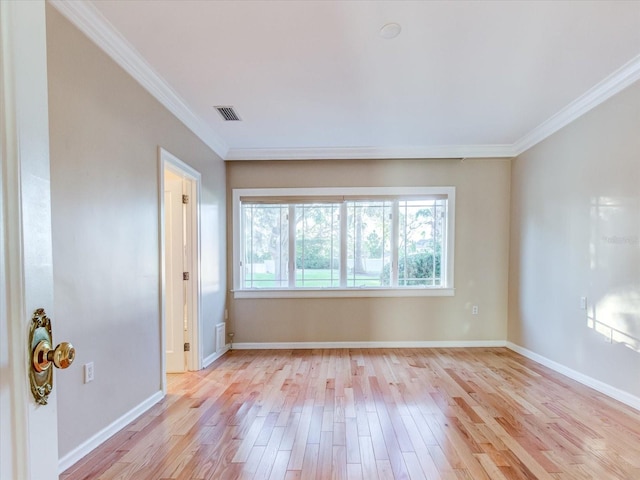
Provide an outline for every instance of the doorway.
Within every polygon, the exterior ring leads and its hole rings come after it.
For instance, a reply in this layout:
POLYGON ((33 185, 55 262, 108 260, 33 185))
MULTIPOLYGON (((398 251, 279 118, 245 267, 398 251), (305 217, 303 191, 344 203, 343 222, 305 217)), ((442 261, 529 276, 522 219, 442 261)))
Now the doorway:
POLYGON ((200 233, 199 217, 201 176, 198 172, 165 150, 159 149, 160 197, 161 289, 161 327, 163 382, 163 391, 166 391, 166 374, 202 369, 202 362, 200 344, 201 330, 200 285, 200 233))

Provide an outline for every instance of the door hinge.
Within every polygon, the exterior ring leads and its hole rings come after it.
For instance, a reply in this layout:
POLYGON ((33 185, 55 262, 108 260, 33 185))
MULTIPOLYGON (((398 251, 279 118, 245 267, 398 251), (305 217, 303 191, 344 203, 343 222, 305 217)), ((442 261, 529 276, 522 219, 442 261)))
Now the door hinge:
POLYGON ((184 204, 188 204, 189 202, 189 195, 182 195, 182 203, 184 204))
POLYGON ((183 272, 183 280, 189 280, 189 272, 183 272))
POLYGON ((185 344, 184 342, 184 350, 185 352, 189 352, 190 350, 190 343, 186 342, 185 344))

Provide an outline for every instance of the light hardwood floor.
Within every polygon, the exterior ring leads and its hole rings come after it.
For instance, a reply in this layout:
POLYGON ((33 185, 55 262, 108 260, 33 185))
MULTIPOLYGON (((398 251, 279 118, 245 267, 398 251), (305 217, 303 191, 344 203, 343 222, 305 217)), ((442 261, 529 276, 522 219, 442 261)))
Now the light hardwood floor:
POLYGON ((490 480, 509 479, 640 479, 640 413, 504 348, 476 349, 359 349, 231 351, 204 371, 169 376, 169 393, 165 399, 59 477, 63 480, 100 479, 158 480, 163 479, 422 479, 490 480))

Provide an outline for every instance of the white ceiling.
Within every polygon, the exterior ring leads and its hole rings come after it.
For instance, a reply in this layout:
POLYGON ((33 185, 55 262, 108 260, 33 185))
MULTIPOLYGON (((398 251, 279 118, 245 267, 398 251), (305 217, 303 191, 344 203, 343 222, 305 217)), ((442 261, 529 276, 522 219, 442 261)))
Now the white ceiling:
POLYGON ((52 2, 225 159, 296 158, 433 157, 514 156, 640 78, 640 1, 546 1, 175 1, 131 0, 127 1, 52 2), (242 122, 224 122, 212 106, 233 105, 242 122), (389 22, 399 22, 403 31, 390 41, 379 36, 380 27, 389 22))

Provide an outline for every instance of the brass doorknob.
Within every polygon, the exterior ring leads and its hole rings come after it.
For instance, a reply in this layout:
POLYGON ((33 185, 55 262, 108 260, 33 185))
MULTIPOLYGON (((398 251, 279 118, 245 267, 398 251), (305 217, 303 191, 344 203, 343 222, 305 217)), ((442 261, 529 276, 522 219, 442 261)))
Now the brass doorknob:
POLYGON ((58 368, 64 369, 68 367, 73 363, 75 356, 75 349, 71 343, 63 342, 53 349, 47 340, 42 340, 37 345, 33 352, 33 366, 37 372, 41 372, 47 370, 52 364, 58 368))
POLYGON ((31 358, 31 363, 29 374, 31 390, 37 404, 46 405, 48 401, 48 397, 53 388, 53 369, 51 364, 60 369, 65 369, 71 365, 75 358, 75 349, 69 342, 64 342, 52 348, 53 343, 50 319, 41 307, 34 312, 32 317, 28 345, 31 358))

